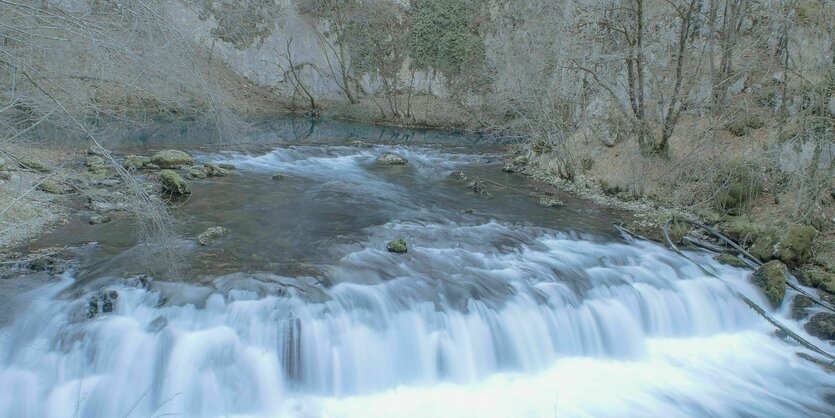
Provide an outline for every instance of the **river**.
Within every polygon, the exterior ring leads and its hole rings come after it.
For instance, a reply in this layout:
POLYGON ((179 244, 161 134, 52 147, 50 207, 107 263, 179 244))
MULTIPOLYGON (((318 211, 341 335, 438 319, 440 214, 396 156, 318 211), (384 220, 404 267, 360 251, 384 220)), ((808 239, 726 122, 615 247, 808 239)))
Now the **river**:
MULTIPOLYGON (((142 256, 128 217, 94 227, 76 219, 43 238, 39 244, 73 246, 78 262, 61 276, 21 272, 0 331, 0 417, 479 417, 775 417, 835 415, 835 377, 795 354, 805 350, 776 336, 772 327, 733 295, 736 290, 765 306, 765 299, 747 280, 750 271, 717 264, 709 253, 691 252, 689 257, 717 272, 719 279, 706 275, 697 265, 654 243, 625 240, 609 225, 627 215, 543 187, 521 177, 502 173, 498 149, 449 141, 389 141, 363 133, 367 145, 352 143, 358 137, 337 132, 313 132, 278 144, 269 137, 250 147, 186 149, 202 162, 231 163, 238 168, 231 177, 192 181, 193 196, 174 210, 181 223, 178 277, 154 277, 158 261, 142 256), (113 311, 88 318, 89 299, 103 289, 114 292, 113 311), (232 233, 206 248, 196 244, 192 237, 210 225, 225 225, 232 233), (382 152, 398 152, 410 160, 406 166, 382 166, 374 160, 382 152), (458 171, 483 181, 485 193, 476 193, 449 174, 458 171), (386 252, 386 242, 402 237, 409 244, 406 255, 386 252), (542 197, 559 199, 558 207, 539 206, 542 197)), ((783 306, 773 314, 805 336, 783 306)))

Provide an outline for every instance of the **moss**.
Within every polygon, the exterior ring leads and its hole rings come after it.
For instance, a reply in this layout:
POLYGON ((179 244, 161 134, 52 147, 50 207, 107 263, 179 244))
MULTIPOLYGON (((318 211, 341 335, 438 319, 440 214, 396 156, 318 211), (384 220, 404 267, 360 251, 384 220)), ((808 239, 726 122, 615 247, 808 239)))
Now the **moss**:
POLYGON ((818 265, 829 271, 835 272, 835 240, 827 240, 819 239, 820 244, 814 250, 813 262, 818 265))
POLYGON ((720 263, 728 265, 735 267, 747 267, 744 261, 743 261, 738 257, 731 254, 725 253, 721 253, 716 258, 720 263))
POLYGON ((178 173, 172 170, 163 170, 159 172, 159 177, 162 182, 163 190, 170 193, 180 195, 190 194, 191 193, 189 185, 178 173))
POLYGON ((193 159, 189 155, 182 151, 176 150, 164 150, 153 155, 150 162, 161 168, 177 168, 183 166, 189 166, 193 164, 193 159))
POLYGON ((803 284, 807 286, 816 287, 831 293, 835 294, 835 273, 831 273, 817 266, 806 265, 801 268, 797 279, 803 284))
POLYGON ((718 175, 718 182, 714 200, 716 208, 727 213, 738 213, 759 196, 762 191, 762 184, 755 170, 756 165, 752 163, 741 161, 730 161, 722 171, 718 175))
POLYGON ((407 252, 407 243, 402 239, 399 239, 391 241, 387 244, 387 251, 394 253, 402 254, 407 252))
POLYGON ((26 157, 24 157, 19 160, 19 164, 21 167, 39 172, 46 173, 51 171, 49 167, 42 163, 36 160, 26 157))
POLYGON ((753 275, 753 283, 762 290, 772 307, 776 308, 781 304, 785 296, 786 288, 786 279, 787 267, 782 263, 775 260, 762 265, 753 275))
POLYGON ((203 165, 203 169, 209 177, 225 177, 231 175, 231 171, 227 169, 214 164, 207 163, 203 165))
POLYGON ((734 121, 726 125, 726 129, 734 135, 740 137, 748 135, 751 131, 762 128, 764 126, 764 122, 759 118, 755 116, 747 116, 739 120, 734 121))
POLYGON ((774 231, 769 230, 758 235, 753 244, 749 249, 750 253, 762 261, 767 261, 775 259, 776 253, 775 247, 777 242, 774 231))
POLYGON ((782 238, 775 247, 775 256, 788 265, 794 267, 801 265, 808 260, 811 255, 811 251, 813 242, 817 236, 817 232, 813 227, 806 225, 792 224, 786 230, 782 238))
POLYGON ((55 182, 49 181, 44 181, 37 186, 37 189, 46 193, 55 194, 60 194, 63 192, 63 188, 55 182))

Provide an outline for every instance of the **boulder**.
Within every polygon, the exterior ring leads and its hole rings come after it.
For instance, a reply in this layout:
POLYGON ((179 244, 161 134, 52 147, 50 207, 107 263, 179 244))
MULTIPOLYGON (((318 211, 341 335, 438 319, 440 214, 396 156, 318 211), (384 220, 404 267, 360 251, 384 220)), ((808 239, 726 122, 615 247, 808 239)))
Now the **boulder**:
POLYGON ((208 228, 197 237, 197 242, 202 246, 206 246, 210 244, 219 238, 228 234, 229 230, 223 227, 218 226, 214 226, 208 228))
POLYGON ((43 192, 51 194, 60 194, 64 191, 63 187, 56 183, 51 181, 44 181, 37 186, 37 189, 43 192))
POLYGON ((810 307, 814 306, 814 301, 810 298, 806 296, 802 295, 797 295, 792 299, 791 308, 791 318, 796 320, 800 320, 806 318, 809 314, 807 310, 810 307))
POLYGON ((178 173, 172 170, 163 170, 159 172, 159 177, 162 183, 163 191, 176 195, 185 195, 191 193, 189 185, 178 173))
POLYGON ((828 312, 821 312, 813 315, 804 325, 804 329, 811 335, 826 340, 835 340, 835 314, 828 312))
POLYGON ((19 165, 23 168, 33 170, 39 172, 46 173, 51 171, 49 167, 42 163, 29 157, 24 157, 19 159, 19 165))
POLYGON ((387 152, 377 157, 376 161, 381 164, 394 165, 404 165, 408 163, 407 159, 401 155, 395 153, 387 152))
POLYGON ((178 168, 182 166, 189 166, 193 165, 193 158, 184 152, 177 150, 165 150, 157 153, 152 156, 150 162, 151 163, 161 168, 165 169, 178 168))
POLYGON ((408 249, 407 248, 407 243, 402 239, 398 239, 389 242, 386 248, 388 252, 396 253, 400 254, 407 253, 408 249))
POLYGON ((780 306, 785 296, 786 288, 786 279, 787 269, 786 265, 779 261, 774 260, 760 266, 754 273, 752 281, 757 287, 761 289, 767 298, 771 305, 775 308, 780 306))
POLYGON ((143 168, 144 163, 142 159, 138 156, 134 155, 130 155, 125 158, 123 165, 124 168, 129 171, 137 171, 143 168))

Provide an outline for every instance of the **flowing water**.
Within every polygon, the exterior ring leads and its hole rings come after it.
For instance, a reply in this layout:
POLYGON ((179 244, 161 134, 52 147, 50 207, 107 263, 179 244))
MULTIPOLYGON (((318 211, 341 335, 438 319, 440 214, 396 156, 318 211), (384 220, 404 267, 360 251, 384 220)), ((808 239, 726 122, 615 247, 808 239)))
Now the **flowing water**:
MULTIPOLYGON (((805 350, 775 336, 771 327, 733 295, 738 290, 764 305, 765 301, 747 281, 747 271, 716 264, 708 254, 694 252, 691 257, 716 271, 722 280, 707 276, 698 266, 653 243, 622 240, 608 226, 621 215, 565 195, 561 208, 540 208, 535 186, 516 176, 502 174, 489 148, 418 144, 360 147, 306 137, 304 141, 241 151, 195 151, 201 161, 230 162, 239 168, 232 177, 193 182, 194 195, 177 209, 187 238, 216 223, 229 227, 231 235, 206 248, 186 238, 178 244, 182 263, 177 280, 136 276, 152 269, 154 261, 141 257, 127 218, 94 227, 75 221, 45 238, 45 244, 76 246, 78 265, 60 277, 22 276, 29 284, 10 296, 0 338, 0 417, 643 417, 737 416, 742 417, 832 416, 835 412, 835 378, 795 354, 805 350), (119 292, 112 311, 87 318, 88 300, 103 287, 119 292), (447 176, 456 169, 483 179, 491 196, 477 194, 447 176), (399 152, 411 161, 404 167, 379 166, 373 159, 385 150, 399 152), (385 251, 386 241, 405 238, 410 251, 402 256, 385 251)), ((782 308, 774 314, 802 333, 782 308)))

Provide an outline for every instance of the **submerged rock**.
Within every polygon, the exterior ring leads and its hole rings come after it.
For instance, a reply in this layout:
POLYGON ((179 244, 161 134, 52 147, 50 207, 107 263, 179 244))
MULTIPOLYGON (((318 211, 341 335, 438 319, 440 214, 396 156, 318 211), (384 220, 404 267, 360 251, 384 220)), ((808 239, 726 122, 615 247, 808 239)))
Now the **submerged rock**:
POLYGON ((151 163, 163 169, 178 168, 182 166, 189 166, 193 165, 193 161, 192 157, 183 151, 175 150, 165 150, 152 155, 150 163, 151 163))
POLYGON ((197 237, 197 242, 202 246, 206 246, 210 244, 219 238, 228 234, 229 230, 226 228, 218 226, 214 226, 207 229, 197 237))
POLYGON ((286 179, 285 178, 285 176, 283 174, 279 173, 274 173, 271 178, 274 180, 278 181, 286 179))
POLYGON ((228 163, 221 163, 217 165, 219 167, 226 170, 236 170, 236 166, 233 165, 228 163))
POLYGON ((786 288, 786 279, 787 269, 786 265, 779 261, 775 260, 764 264, 757 269, 753 276, 753 283, 762 290, 773 308, 780 306, 785 296, 786 288))
POLYGON ((835 340, 835 314, 828 312, 822 312, 813 315, 804 326, 804 328, 809 334, 825 340, 835 340))
POLYGON ((401 155, 395 153, 387 152, 377 157, 376 162, 389 165, 404 165, 408 163, 407 159, 401 155))
POLYGON ((400 254, 407 253, 408 250, 406 241, 402 239, 398 239, 389 242, 386 248, 388 252, 396 253, 400 254))
POLYGON ((177 195, 183 195, 190 194, 191 192, 189 185, 178 173, 172 170, 163 170, 159 172, 159 177, 162 182, 163 191, 166 192, 177 195))
POLYGON ((108 313, 112 312, 119 297, 117 290, 108 290, 103 288, 95 295, 89 298, 87 306, 87 314, 88 318, 93 318, 100 313, 108 313))

